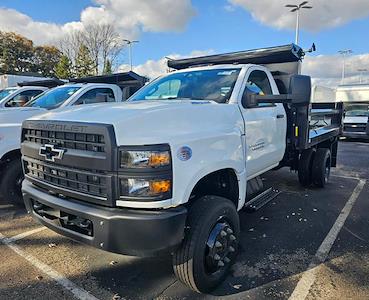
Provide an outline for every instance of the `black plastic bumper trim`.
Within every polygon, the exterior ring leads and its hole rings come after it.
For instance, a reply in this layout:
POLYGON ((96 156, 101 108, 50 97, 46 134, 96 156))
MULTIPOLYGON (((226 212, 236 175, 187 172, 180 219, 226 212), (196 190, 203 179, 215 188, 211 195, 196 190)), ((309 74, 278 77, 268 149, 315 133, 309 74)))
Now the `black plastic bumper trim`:
POLYGON ((369 139, 369 133, 365 132, 366 131, 359 132, 343 131, 343 132, 342 136, 350 138, 367 139, 369 139))
POLYGON ((58 233, 83 243, 111 252, 128 255, 139 256, 153 256, 165 252, 171 251, 180 244, 183 238, 187 211, 186 207, 180 207, 154 211, 130 209, 112 208, 58 198, 39 190, 25 179, 22 186, 23 196, 27 209, 32 216, 42 224, 58 233), (90 220, 93 224, 93 236, 85 235, 63 227, 58 220, 56 221, 43 217, 36 213, 32 206, 35 201, 45 205, 55 210, 90 220))

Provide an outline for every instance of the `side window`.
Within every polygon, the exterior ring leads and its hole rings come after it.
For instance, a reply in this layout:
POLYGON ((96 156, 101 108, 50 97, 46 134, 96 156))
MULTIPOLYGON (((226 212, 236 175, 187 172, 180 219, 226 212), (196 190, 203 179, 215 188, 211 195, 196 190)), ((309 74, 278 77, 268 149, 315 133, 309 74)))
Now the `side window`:
POLYGON ((44 91, 40 90, 28 90, 24 91, 15 96, 6 103, 6 106, 9 107, 20 107, 24 105, 34 97, 42 93, 44 91))
POLYGON ((108 88, 96 88, 88 91, 81 96, 73 105, 89 104, 107 102, 115 102, 115 98, 112 89, 108 88))
MULTIPOLYGON (((245 86, 244 94, 248 92, 250 92, 254 94, 263 95, 271 95, 272 93, 270 82, 267 75, 264 71, 258 70, 256 70, 251 72, 245 86)), ((260 102, 259 107, 272 106, 273 106, 273 104, 261 103, 260 102)))

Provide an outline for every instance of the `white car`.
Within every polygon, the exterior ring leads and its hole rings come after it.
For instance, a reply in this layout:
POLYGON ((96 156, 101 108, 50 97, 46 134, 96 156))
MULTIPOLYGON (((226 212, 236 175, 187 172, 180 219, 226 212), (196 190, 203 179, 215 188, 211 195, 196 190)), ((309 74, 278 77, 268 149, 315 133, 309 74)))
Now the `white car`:
MULTIPOLYGON (((23 175, 20 158, 21 157, 20 150, 21 128, 22 122, 31 117, 57 108, 61 109, 69 106, 76 110, 83 104, 118 102, 122 101, 122 92, 119 86, 113 84, 93 83, 78 83, 74 84, 68 84, 54 88, 35 98, 22 107, 4 108, 0 110, 0 196, 19 204, 23 203, 20 186, 23 179, 23 175)), ((13 93, 19 95, 19 90, 25 90, 17 87, 13 93)), ((6 99, 14 99, 11 93, 6 99)), ((37 87, 40 92, 44 91, 45 89, 37 87)))
POLYGON ((49 88, 37 86, 25 86, 23 87, 10 87, 0 90, 0 109, 7 108, 17 107, 21 107, 25 105, 29 101, 33 98, 37 96, 47 90, 49 88))

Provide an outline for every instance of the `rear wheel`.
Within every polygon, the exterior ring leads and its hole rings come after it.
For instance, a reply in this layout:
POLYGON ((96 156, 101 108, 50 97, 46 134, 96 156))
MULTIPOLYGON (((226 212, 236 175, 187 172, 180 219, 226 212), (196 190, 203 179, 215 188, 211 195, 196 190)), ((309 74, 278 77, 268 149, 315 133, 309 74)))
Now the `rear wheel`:
POLYGON ((8 202, 14 204, 19 205, 23 205, 23 199, 21 189, 21 185, 24 178, 21 162, 21 160, 16 158, 8 162, 4 167, 0 185, 0 194, 3 199, 8 202))
POLYGON ((312 169, 312 177, 314 185, 318 187, 323 187, 325 186, 329 179, 331 166, 331 153, 329 149, 325 148, 318 148, 314 157, 312 169))
POLYGON ((209 292, 219 285, 225 278, 230 268, 236 257, 240 230, 238 214, 234 204, 229 200, 225 198, 214 196, 204 196, 196 201, 196 202, 190 209, 187 222, 188 228, 181 246, 173 255, 173 265, 175 274, 181 281, 192 289, 197 292, 209 292))
POLYGON ((303 151, 301 155, 299 160, 298 171, 298 175, 299 181, 301 185, 306 187, 311 185, 312 183, 312 168, 315 151, 314 149, 308 149, 303 151))

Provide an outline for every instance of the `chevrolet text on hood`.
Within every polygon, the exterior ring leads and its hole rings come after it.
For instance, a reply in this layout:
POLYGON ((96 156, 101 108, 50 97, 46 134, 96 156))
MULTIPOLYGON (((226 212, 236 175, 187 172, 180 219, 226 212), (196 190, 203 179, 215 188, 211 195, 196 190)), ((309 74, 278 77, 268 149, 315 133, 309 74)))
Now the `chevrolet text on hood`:
POLYGON ((83 132, 86 130, 87 126, 72 124, 63 124, 43 123, 31 123, 30 126, 30 128, 37 129, 42 129, 56 131, 62 131, 79 132, 83 132))
POLYGON ((278 194, 274 189, 265 189, 259 175, 275 168, 288 167, 297 172, 301 185, 324 187, 328 182, 331 167, 336 166, 338 137, 342 129, 342 103, 310 103, 311 77, 299 75, 300 62, 306 53, 295 44, 283 46, 180 60, 169 61, 168 66, 176 70, 143 87, 125 103, 98 106, 94 105, 49 112, 24 121, 22 131, 22 154, 25 177, 22 189, 27 210, 39 222, 61 234, 107 251, 130 255, 145 256, 166 253, 172 255, 174 272, 181 281, 197 292, 209 292, 222 282, 236 257, 240 235, 238 210, 245 209, 252 211, 260 209, 278 194), (321 117, 326 122, 315 122, 321 117))

